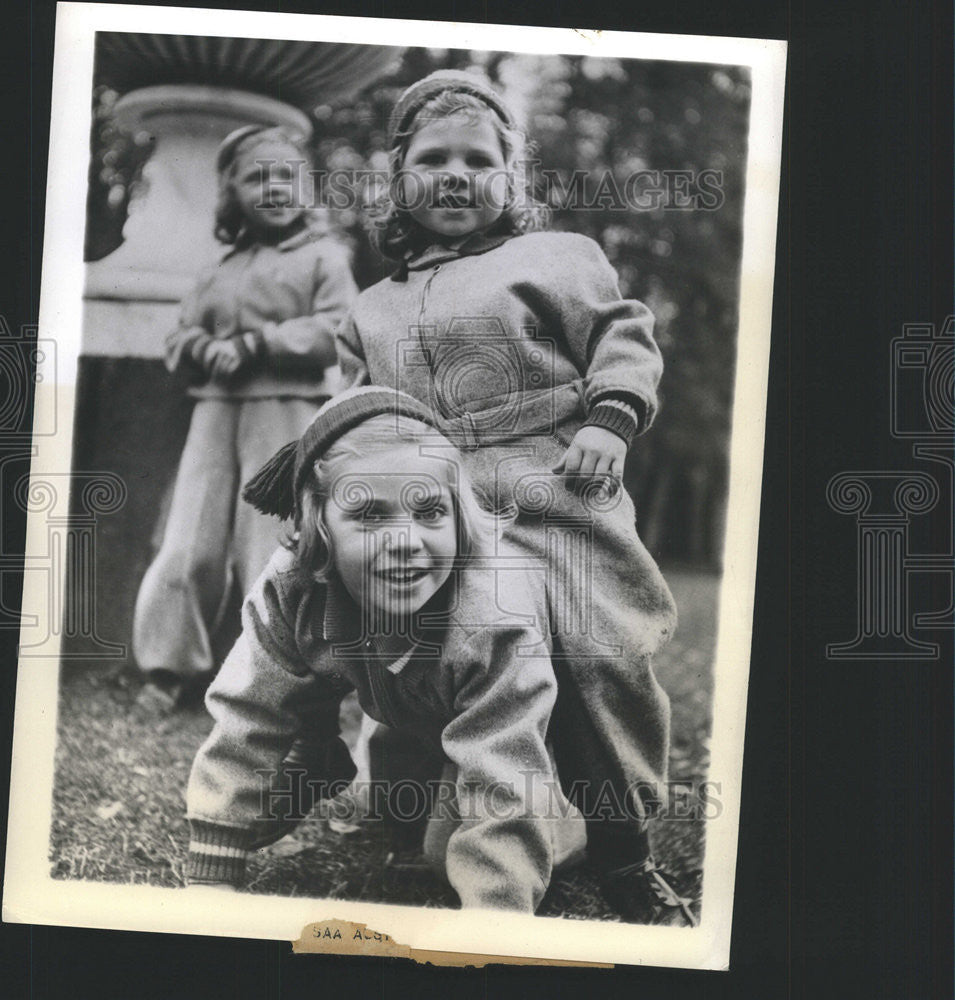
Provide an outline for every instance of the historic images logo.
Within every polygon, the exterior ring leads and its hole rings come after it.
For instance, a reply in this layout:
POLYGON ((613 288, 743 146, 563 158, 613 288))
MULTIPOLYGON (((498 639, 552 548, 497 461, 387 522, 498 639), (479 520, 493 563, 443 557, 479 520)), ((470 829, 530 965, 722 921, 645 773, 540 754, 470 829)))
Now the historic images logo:
POLYGON ((941 551, 919 551, 912 543, 912 519, 931 512, 941 500, 950 510, 955 494, 955 317, 949 317, 941 330, 926 324, 905 325, 902 336, 892 340, 891 389, 891 434, 895 439, 911 441, 913 458, 925 464, 924 469, 909 471, 866 471, 839 473, 828 482, 827 499, 835 511, 856 515, 858 584, 857 601, 857 634, 852 640, 827 645, 827 655, 834 659, 937 659, 939 644, 917 638, 912 632, 953 627, 955 604, 955 553, 951 518, 941 551), (928 574, 944 578, 949 600, 944 608, 916 609, 909 606, 914 582, 928 574))
MULTIPOLYGON (((88 650, 82 654, 63 652, 62 657, 97 655, 106 658, 122 658, 127 653, 123 645, 104 641, 97 635, 94 581, 97 557, 96 532, 98 517, 120 510, 126 500, 126 487, 120 478, 109 472, 30 473, 30 463, 38 454, 37 438, 54 436, 58 430, 56 403, 57 370, 55 340, 38 337, 35 325, 23 326, 15 334, 4 317, 0 316, 0 434, 4 446, 0 466, 1 502, 44 519, 46 532, 38 535, 34 551, 21 561, 19 553, 0 548, 0 630, 20 629, 19 654, 24 657, 50 656, 59 638, 82 639, 88 650), (25 603, 20 616, 11 597, 22 568, 25 580, 40 574, 43 600, 33 607, 25 603)), ((3 522, 13 521, 5 509, 3 522)))

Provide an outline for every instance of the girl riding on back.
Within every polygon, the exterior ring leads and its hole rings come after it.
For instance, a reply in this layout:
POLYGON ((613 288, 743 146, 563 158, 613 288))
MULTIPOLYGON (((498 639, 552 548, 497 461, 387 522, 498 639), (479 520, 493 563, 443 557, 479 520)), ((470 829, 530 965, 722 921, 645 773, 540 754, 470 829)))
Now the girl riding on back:
POLYGON ((669 734, 669 703, 650 666, 653 653, 670 637, 676 622, 675 605, 659 570, 636 533, 634 505, 621 486, 628 447, 654 420, 662 360, 652 336, 653 316, 641 302, 621 299, 615 273, 597 243, 581 235, 541 231, 543 214, 526 192, 521 170, 523 139, 511 110, 489 84, 469 73, 439 71, 410 86, 399 99, 389 121, 391 184, 376 217, 378 247, 398 264, 395 274, 361 293, 338 333, 339 356, 345 384, 399 387, 427 406, 436 424, 461 449, 463 468, 499 509, 511 512, 505 536, 545 597, 560 694, 554 716, 565 736, 555 748, 558 772, 587 821, 588 852, 609 903, 627 920, 660 923, 694 923, 689 907, 668 885, 650 851, 649 820, 665 799, 669 734))

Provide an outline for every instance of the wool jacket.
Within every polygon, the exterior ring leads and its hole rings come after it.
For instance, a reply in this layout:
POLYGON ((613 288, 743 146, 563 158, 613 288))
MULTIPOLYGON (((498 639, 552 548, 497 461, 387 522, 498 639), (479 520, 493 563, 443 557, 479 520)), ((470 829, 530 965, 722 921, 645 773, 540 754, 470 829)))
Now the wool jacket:
POLYGON ((435 246, 405 261, 397 273, 361 293, 336 337, 345 388, 368 383, 397 387, 429 404, 439 418, 455 420, 466 414, 494 411, 497 440, 554 432, 556 423, 570 419, 606 427, 627 440, 648 428, 654 419, 662 360, 652 336, 653 316, 643 303, 621 299, 615 272, 596 242, 578 234, 542 232, 513 237, 471 239, 457 249, 435 246), (569 386, 577 392, 569 412, 565 406, 529 408, 528 401, 556 397, 569 386))
POLYGON ((197 383, 190 388, 190 394, 199 398, 247 399, 280 396, 314 399, 331 396, 338 389, 334 332, 357 293, 345 247, 326 232, 307 227, 275 245, 248 242, 232 248, 218 264, 205 271, 181 306, 179 325, 166 338, 165 357, 167 368, 197 383), (245 356, 244 370, 226 383, 210 381, 203 365, 204 354, 212 340, 234 338, 245 356))
POLYGON ((523 607, 533 590, 516 573, 467 568, 456 572, 425 609, 431 613, 408 660, 395 664, 377 655, 373 642, 363 640, 359 611, 339 584, 305 583, 295 569, 291 553, 279 550, 244 602, 242 634, 207 693, 206 703, 216 725, 195 759, 186 795, 191 831, 189 881, 240 883, 249 846, 262 832, 270 781, 293 742, 305 734, 312 743, 338 743, 338 709, 343 695, 354 689, 364 710, 376 720, 433 742, 457 768, 456 805, 462 820, 447 847, 447 873, 464 906, 534 912, 548 884, 553 860, 553 799, 556 782, 544 739, 557 691, 549 651, 536 626, 540 608, 523 607), (322 731, 302 732, 303 716, 322 731))

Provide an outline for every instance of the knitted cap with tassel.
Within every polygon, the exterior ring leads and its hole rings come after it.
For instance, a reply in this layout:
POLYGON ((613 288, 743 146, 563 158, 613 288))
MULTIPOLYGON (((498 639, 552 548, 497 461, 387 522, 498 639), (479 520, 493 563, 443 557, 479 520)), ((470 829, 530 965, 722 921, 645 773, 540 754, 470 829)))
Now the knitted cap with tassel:
POLYGON ((412 84, 400 95, 389 118, 388 131, 388 146, 393 148, 407 132, 419 111, 430 101, 446 91, 466 93, 480 100, 501 119, 505 126, 512 129, 518 127, 513 113, 504 100, 485 79, 472 73, 456 70, 437 70, 412 84))
POLYGON ((294 517, 297 524, 300 514, 299 493, 315 461, 323 455, 333 443, 350 430, 369 419, 382 415, 410 417, 435 427, 433 416, 427 407, 406 393, 385 387, 367 386, 344 391, 323 405, 301 437, 281 448, 243 488, 242 498, 262 513, 286 519, 294 517))

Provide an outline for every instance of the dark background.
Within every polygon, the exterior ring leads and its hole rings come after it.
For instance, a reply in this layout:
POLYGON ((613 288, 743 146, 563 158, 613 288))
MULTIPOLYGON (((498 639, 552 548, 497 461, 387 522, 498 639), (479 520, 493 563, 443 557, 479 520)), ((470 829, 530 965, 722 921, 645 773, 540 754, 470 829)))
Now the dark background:
MULTIPOLYGON (((623 967, 608 972, 560 969, 433 970, 385 960, 293 957, 287 944, 3 925, 5 995, 12 997, 153 997, 430 996, 462 999, 506 992, 548 999, 598 990, 607 997, 951 997, 952 633, 931 636, 943 645, 938 662, 827 661, 824 646, 855 634, 855 538, 851 518, 835 514, 825 503, 825 485, 840 470, 917 468, 909 444, 889 436, 889 344, 907 322, 941 323, 952 311, 952 13, 950 4, 869 2, 780 4, 686 2, 639 11, 619 4, 402 3, 327 4, 321 12, 787 38, 791 42, 756 614, 750 685, 731 973, 699 973, 623 967)), ((1 227, 6 236, 1 310, 13 329, 37 317, 55 5, 44 0, 5 12, 3 73, 6 132, 1 227)), ((0 775, 8 776, 15 660, 13 635, 1 631, 4 722, 0 775)), ((5 504, 4 553, 22 546, 23 524, 5 504)), ((927 589, 910 595, 914 608, 939 608, 946 595, 927 589)), ((947 544, 950 514, 942 508, 933 526, 939 546, 947 544)))

